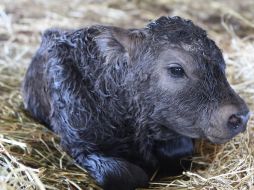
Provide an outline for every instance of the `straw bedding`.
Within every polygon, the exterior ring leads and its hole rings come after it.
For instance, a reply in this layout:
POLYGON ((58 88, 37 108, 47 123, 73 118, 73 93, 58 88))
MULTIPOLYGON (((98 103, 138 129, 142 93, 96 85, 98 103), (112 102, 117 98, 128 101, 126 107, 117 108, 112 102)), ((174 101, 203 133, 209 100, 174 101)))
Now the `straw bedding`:
POLYGON ((204 3, 200 0, 195 1, 185 0, 175 1, 171 0, 147 1, 133 0, 135 1, 113 0, 103 1, 75 0, 71 2, 66 0, 62 1, 24 0, 15 1, 7 0, 1 0, 0 5, 0 141, 0 188, 4 190, 29 189, 99 189, 84 169, 76 165, 70 157, 63 152, 59 146, 59 138, 35 121, 23 110, 22 99, 20 93, 20 85, 22 78, 32 56, 39 44, 41 32, 47 28, 52 27, 76 28, 95 23, 112 24, 124 27, 141 27, 151 19, 156 18, 160 15, 177 15, 191 19, 196 23, 207 29, 209 34, 219 45, 223 50, 225 59, 228 65, 227 70, 228 78, 234 89, 242 95, 250 107, 252 115, 246 132, 238 136, 225 145, 213 145, 205 141, 198 141, 196 148, 196 153, 193 159, 191 170, 180 176, 162 179, 158 181, 151 180, 150 189, 254 189, 254 119, 253 115, 254 105, 254 12, 254 4, 252 0, 232 1, 227 0, 219 1, 208 1, 204 3))

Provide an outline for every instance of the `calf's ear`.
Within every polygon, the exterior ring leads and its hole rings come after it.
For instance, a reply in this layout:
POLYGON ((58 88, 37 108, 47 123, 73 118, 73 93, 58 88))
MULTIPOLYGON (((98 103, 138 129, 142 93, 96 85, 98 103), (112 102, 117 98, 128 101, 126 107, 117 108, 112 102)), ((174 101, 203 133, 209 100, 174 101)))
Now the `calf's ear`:
POLYGON ((138 30, 132 29, 134 30, 128 30, 120 28, 114 27, 107 27, 102 29, 104 30, 96 37, 96 42, 98 46, 101 53, 105 56, 107 64, 108 63, 113 60, 112 59, 116 60, 122 59, 123 61, 127 61, 130 59, 134 59, 137 55, 138 50, 142 47, 143 42, 147 36, 147 34, 145 30, 138 30))

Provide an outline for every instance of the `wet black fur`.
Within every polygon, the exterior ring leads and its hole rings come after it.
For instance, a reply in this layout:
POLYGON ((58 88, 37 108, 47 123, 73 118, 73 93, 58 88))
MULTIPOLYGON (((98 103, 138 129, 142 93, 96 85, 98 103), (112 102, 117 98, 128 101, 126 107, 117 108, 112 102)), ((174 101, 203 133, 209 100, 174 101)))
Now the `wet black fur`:
MULTIPOLYGON (((74 31, 48 30, 43 35, 41 45, 28 69, 23 86, 23 93, 25 106, 33 116, 48 126, 54 131, 60 135, 62 147, 82 166, 88 170, 92 177, 105 189, 133 189, 137 187, 144 187, 148 185, 148 176, 160 165, 161 169, 166 167, 171 172, 180 172, 181 168, 179 162, 180 158, 191 155, 193 151, 193 140, 176 132, 174 128, 170 129, 164 127, 165 125, 176 126, 175 120, 179 115, 192 121, 199 121, 198 117, 203 113, 209 114, 211 109, 219 105, 222 101, 226 102, 234 98, 234 92, 224 92, 219 80, 224 77, 225 64, 220 51, 212 40, 207 38, 206 32, 189 21, 184 20, 178 17, 162 17, 142 29, 126 30, 134 42, 133 46, 128 50, 115 35, 114 31, 121 33, 121 29, 105 26, 93 26, 74 31), (208 75, 200 75, 201 82, 194 86, 190 86, 173 97, 169 97, 155 86, 156 78, 152 79, 152 64, 165 44, 174 44, 179 47, 183 44, 187 44, 193 47, 189 52, 199 63, 200 70, 204 71, 208 75), (223 90, 213 90, 218 88, 223 90)), ((183 122, 182 132, 186 130, 184 126, 191 125, 183 122)), ((223 82, 224 86, 229 86, 227 82, 223 82)))

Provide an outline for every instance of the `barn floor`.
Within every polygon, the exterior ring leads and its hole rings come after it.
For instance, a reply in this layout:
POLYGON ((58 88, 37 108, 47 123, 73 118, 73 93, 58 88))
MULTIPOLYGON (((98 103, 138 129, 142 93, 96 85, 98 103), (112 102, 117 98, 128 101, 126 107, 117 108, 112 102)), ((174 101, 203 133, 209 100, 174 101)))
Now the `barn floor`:
POLYGON ((88 175, 85 170, 76 165, 71 158, 63 152, 59 146, 59 139, 44 127, 30 118, 28 114, 24 112, 20 92, 20 86, 22 78, 31 58, 39 44, 41 32, 48 28, 54 27, 69 28, 78 28, 93 24, 101 24, 121 26, 127 28, 142 27, 151 20, 163 15, 178 15, 190 19, 207 30, 210 37, 214 39, 223 51, 227 65, 227 74, 230 82, 238 93, 244 97, 250 107, 252 113, 247 132, 238 136, 228 143, 221 146, 212 145, 204 141, 198 142, 196 155, 193 159, 193 165, 190 171, 184 173, 180 176, 162 179, 158 181, 151 180, 149 189, 223 189, 254 189, 254 119, 253 115, 254 105, 254 0, 236 0, 206 1, 198 0, 194 1, 188 0, 160 0, 156 1, 150 0, 145 1, 137 0, 75 0, 71 1, 63 0, 0 0, 0 7, 0 145, 0 187, 4 190, 38 189, 42 190, 47 189, 99 189, 88 175))

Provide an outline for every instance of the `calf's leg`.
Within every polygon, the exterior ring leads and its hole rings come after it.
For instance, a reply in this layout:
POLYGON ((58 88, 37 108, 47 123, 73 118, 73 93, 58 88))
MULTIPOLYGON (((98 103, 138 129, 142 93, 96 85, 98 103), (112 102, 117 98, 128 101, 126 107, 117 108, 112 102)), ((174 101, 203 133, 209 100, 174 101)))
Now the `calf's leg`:
POLYGON ((156 157, 158 158, 160 166, 160 170, 159 172, 161 176, 176 175, 178 175, 182 173, 182 171, 189 169, 191 162, 190 160, 186 159, 186 157, 188 157, 192 155, 194 150, 193 141, 190 137, 179 136, 171 140, 166 141, 162 141, 156 142, 155 149, 156 157))
POLYGON ((97 154, 91 154, 87 156, 81 155, 76 158, 77 162, 88 170, 91 176, 97 181, 99 185, 103 187, 104 190, 133 190, 138 187, 144 187, 148 186, 148 178, 145 172, 139 167, 129 162, 119 158, 107 157, 97 154))

